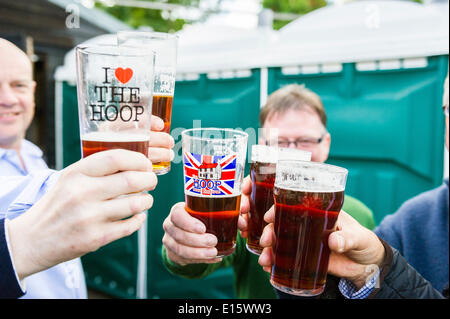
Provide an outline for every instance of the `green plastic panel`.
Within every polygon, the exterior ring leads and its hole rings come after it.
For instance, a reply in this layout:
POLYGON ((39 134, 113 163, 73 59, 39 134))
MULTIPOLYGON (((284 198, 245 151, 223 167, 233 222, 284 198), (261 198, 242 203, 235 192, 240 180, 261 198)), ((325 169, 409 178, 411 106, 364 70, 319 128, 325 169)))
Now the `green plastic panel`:
POLYGON ((377 224, 388 214, 395 212, 404 201, 419 193, 442 184, 443 164, 444 120, 441 107, 444 81, 448 68, 448 56, 428 57, 427 66, 422 68, 366 71, 358 71, 354 63, 343 64, 342 71, 334 73, 300 74, 284 75, 281 68, 269 69, 269 93, 284 85, 295 82, 306 86, 318 94, 322 98, 328 117, 328 126, 332 139, 329 162, 349 169, 346 192, 360 199, 374 211, 377 224))

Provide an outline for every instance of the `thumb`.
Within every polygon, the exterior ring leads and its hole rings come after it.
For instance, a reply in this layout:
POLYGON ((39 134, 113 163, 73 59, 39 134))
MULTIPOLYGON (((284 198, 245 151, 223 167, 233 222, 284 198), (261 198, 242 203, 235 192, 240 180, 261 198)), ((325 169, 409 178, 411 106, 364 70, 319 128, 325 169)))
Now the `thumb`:
POLYGON ((352 234, 343 230, 339 230, 341 231, 336 231, 330 234, 328 241, 328 243, 330 250, 335 252, 338 253, 343 253, 357 248, 356 242, 354 239, 352 234))

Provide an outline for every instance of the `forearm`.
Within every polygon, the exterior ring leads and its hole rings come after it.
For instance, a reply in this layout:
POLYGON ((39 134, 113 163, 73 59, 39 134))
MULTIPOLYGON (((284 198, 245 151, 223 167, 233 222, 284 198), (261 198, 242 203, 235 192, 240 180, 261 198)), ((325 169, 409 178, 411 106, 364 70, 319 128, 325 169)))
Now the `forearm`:
POLYGON ((46 269, 37 263, 36 264, 34 254, 35 250, 31 249, 31 243, 36 243, 36 238, 32 235, 34 234, 32 225, 28 225, 23 217, 8 221, 9 245, 10 245, 11 257, 14 263, 19 280, 22 280, 26 277, 40 271, 46 269))

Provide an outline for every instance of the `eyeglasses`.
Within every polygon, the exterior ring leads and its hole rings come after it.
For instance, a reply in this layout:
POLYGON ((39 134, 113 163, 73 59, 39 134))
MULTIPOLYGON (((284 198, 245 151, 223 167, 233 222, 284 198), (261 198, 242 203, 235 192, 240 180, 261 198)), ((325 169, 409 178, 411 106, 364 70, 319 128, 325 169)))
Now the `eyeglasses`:
POLYGON ((449 104, 447 104, 443 106, 444 115, 448 117, 449 115, 449 104))
MULTIPOLYGON (((323 140, 324 137, 326 133, 324 133, 321 137, 317 138, 299 138, 294 140, 278 139, 277 142, 278 147, 289 147, 291 143, 292 145, 293 143, 296 148, 300 148, 302 147, 306 148, 314 146, 320 144, 323 140)), ((272 145, 275 143, 271 143, 268 141, 266 141, 265 145, 272 145)))

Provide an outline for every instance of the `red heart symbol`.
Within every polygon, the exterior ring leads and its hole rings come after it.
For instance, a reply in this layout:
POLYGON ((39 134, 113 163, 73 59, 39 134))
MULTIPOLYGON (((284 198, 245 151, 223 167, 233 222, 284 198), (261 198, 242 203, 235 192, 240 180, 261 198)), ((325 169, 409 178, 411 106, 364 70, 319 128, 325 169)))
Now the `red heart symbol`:
POLYGON ((132 69, 128 68, 122 69, 124 68, 117 68, 115 71, 115 75, 118 80, 122 83, 124 84, 126 83, 132 78, 133 74, 133 73, 132 69))

